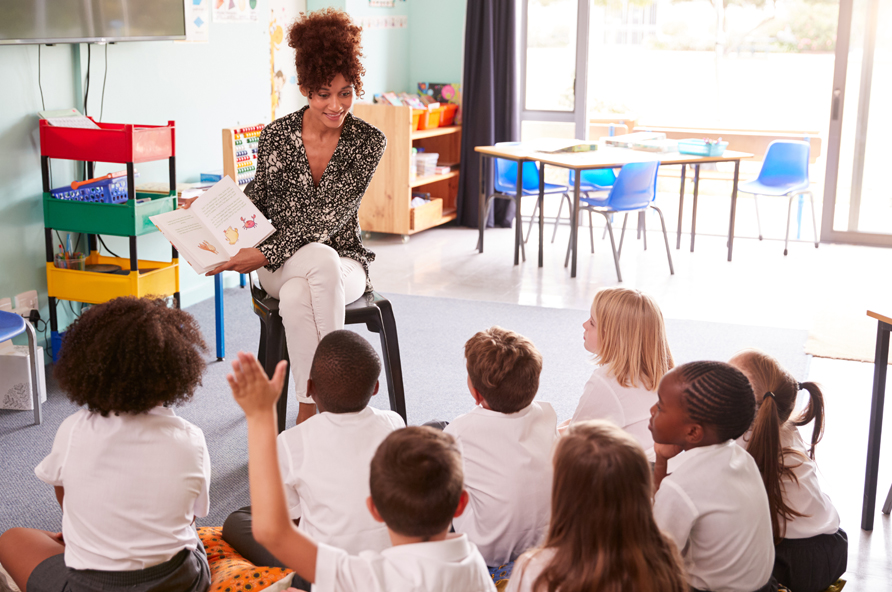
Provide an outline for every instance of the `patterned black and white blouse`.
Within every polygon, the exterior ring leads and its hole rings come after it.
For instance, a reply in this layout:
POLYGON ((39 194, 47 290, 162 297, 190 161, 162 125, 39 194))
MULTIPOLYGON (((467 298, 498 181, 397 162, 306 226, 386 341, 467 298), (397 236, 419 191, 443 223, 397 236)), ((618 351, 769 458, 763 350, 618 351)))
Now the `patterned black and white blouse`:
POLYGON ((363 247, 358 217, 360 202, 384 153, 387 139, 380 130, 349 113, 346 117, 337 146, 321 178, 319 186, 315 187, 302 139, 302 120, 307 107, 278 119, 263 129, 258 143, 258 159, 254 182, 248 192, 249 197, 278 230, 258 247, 270 263, 265 268, 273 272, 303 246, 314 241, 329 245, 342 257, 354 259, 363 265, 367 279, 366 292, 373 290, 368 275, 369 265, 376 255, 363 247))

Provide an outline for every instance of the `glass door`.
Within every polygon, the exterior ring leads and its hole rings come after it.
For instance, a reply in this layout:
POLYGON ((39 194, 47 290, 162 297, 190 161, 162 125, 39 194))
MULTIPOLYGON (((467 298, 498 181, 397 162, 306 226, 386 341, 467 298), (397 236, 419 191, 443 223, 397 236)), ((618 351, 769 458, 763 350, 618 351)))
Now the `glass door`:
POLYGON ((892 28, 892 2, 877 0, 842 0, 840 7, 838 37, 831 110, 831 116, 825 189, 824 212, 821 233, 821 241, 884 246, 892 246, 892 195, 886 175, 892 155, 892 115, 887 108, 892 98, 892 36, 877 34, 892 28))

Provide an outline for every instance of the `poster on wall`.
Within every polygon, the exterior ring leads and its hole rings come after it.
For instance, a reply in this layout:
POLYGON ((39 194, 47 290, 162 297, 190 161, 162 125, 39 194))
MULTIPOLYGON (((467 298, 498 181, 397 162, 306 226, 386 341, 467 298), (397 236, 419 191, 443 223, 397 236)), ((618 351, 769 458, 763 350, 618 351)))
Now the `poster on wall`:
POLYGON ((223 23, 258 21, 258 0, 211 0, 213 3, 213 18, 214 22, 223 23))
POLYGON ((270 36, 270 78, 271 100, 271 119, 274 120, 297 110, 306 104, 306 99, 299 93, 293 50, 288 46, 287 39, 288 29, 301 12, 306 12, 306 0, 269 0, 270 12, 269 32, 270 36))
POLYGON ((210 18, 209 9, 209 3, 213 0, 184 0, 186 21, 186 38, 185 42, 192 43, 207 43, 209 40, 209 22, 210 18))

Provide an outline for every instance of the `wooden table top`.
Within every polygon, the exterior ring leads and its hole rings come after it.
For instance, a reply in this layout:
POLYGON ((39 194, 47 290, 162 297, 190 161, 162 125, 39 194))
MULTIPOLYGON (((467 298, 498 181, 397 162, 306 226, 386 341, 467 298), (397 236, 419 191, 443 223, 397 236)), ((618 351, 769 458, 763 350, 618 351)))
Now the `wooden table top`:
POLYGON ((879 321, 892 325, 892 317, 886 316, 876 312, 868 310, 866 314, 871 317, 879 321))
MULTIPOLYGON (((600 145, 597 151, 573 153, 552 153, 539 151, 534 144, 507 146, 475 146, 475 151, 490 156, 519 161, 536 161, 546 164, 576 170, 599 168, 614 168, 627 163, 659 161, 663 164, 699 164, 715 162, 724 162, 751 158, 753 154, 726 150, 721 156, 709 157, 668 152, 660 153, 600 145)), ((565 140, 564 145, 571 144, 572 140, 565 140)))

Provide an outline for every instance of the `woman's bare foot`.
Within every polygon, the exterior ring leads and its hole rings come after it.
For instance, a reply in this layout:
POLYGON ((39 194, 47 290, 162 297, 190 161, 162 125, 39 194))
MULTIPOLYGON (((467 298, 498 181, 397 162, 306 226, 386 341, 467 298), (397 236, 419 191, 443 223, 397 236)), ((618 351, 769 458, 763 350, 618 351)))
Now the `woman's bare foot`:
POLYGON ((317 410, 315 404, 309 403, 299 403, 299 409, 296 421, 296 425, 298 425, 315 415, 317 410))

